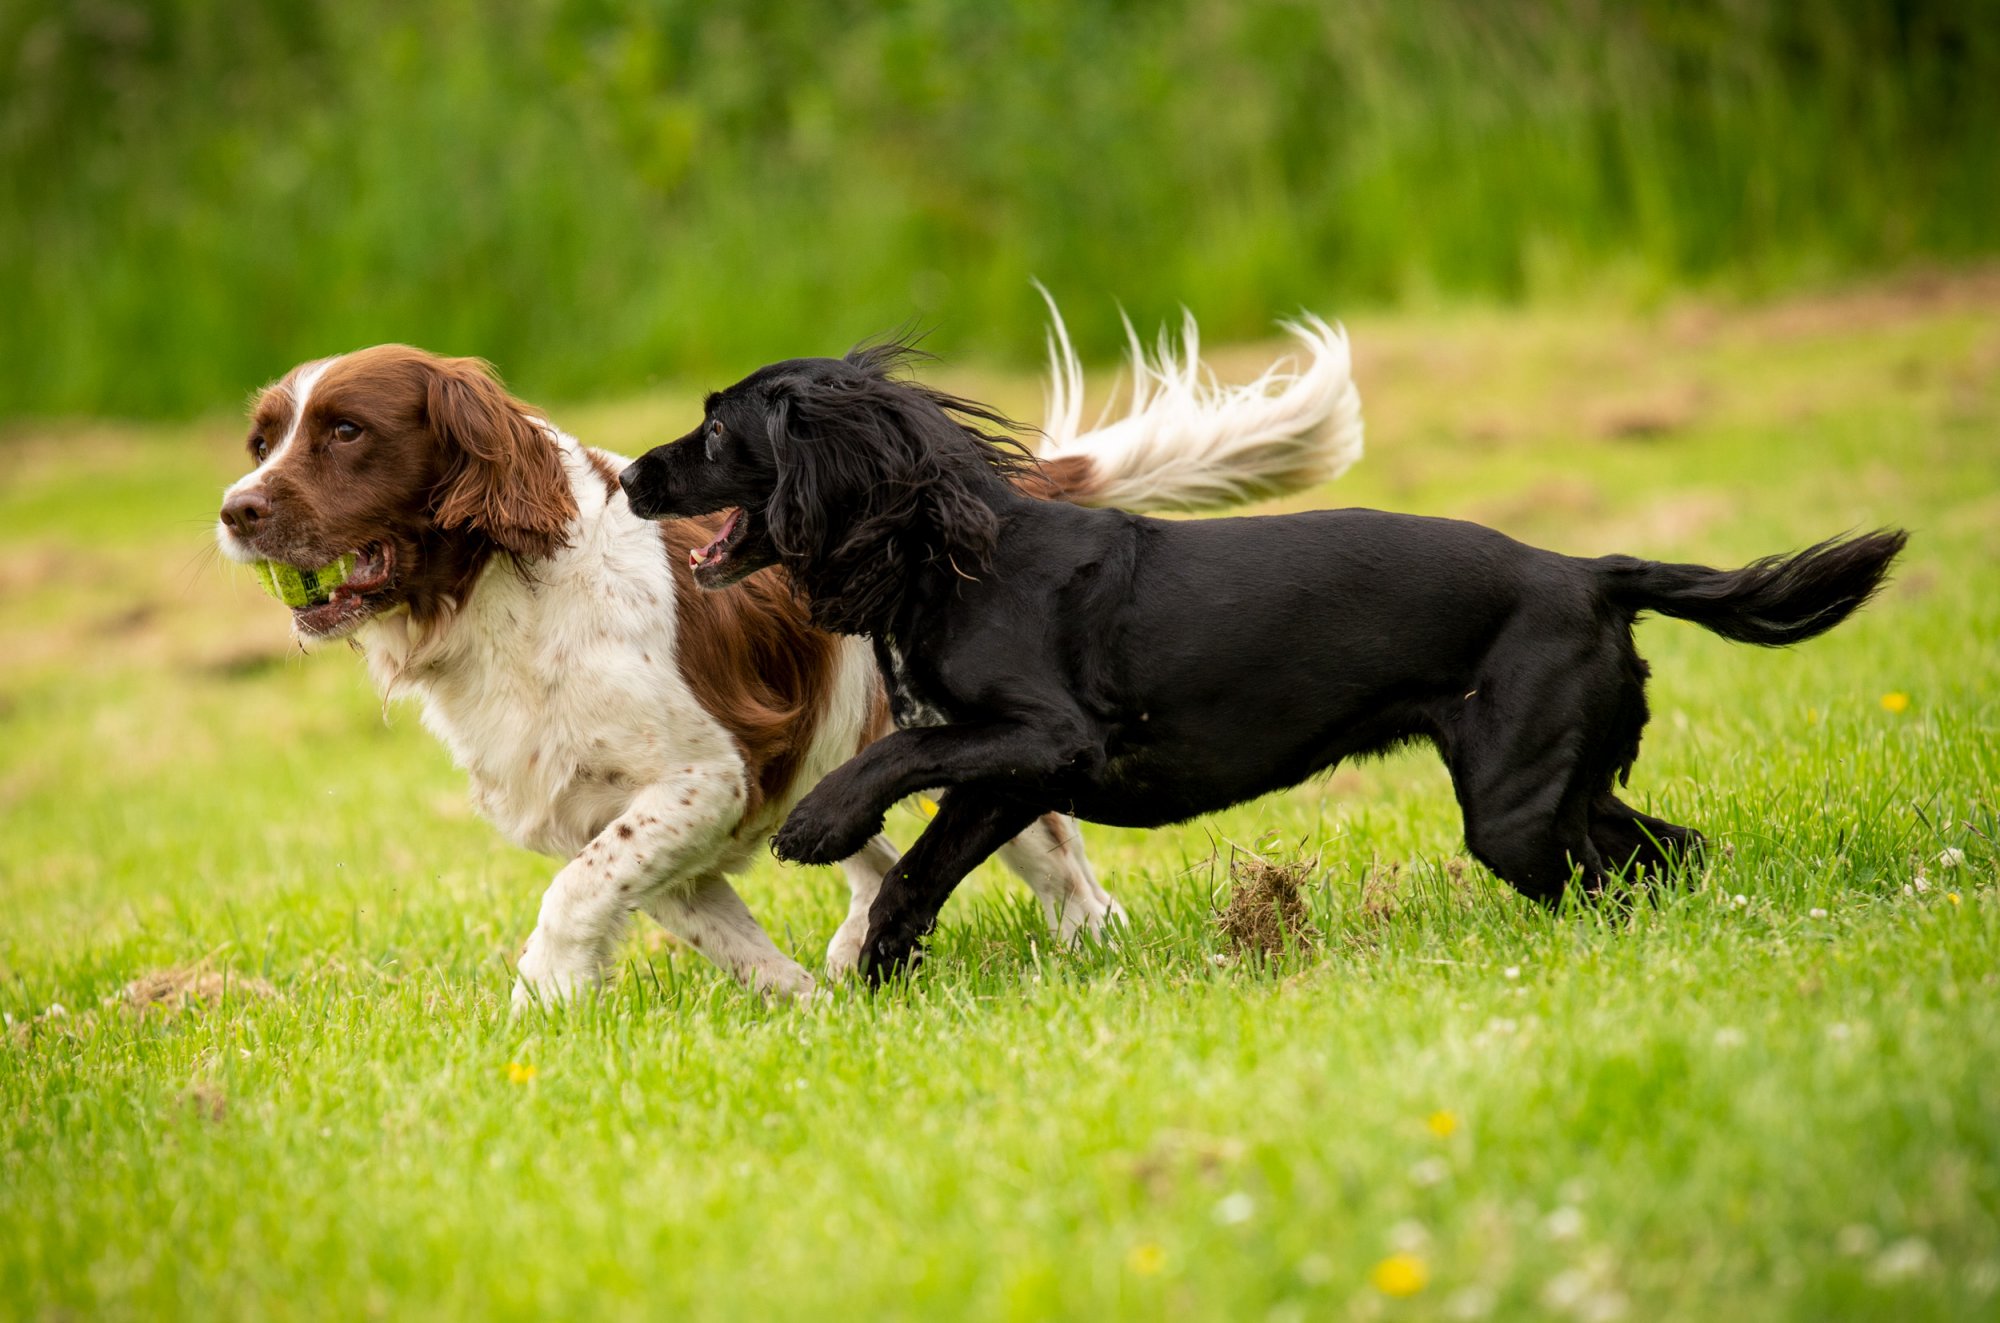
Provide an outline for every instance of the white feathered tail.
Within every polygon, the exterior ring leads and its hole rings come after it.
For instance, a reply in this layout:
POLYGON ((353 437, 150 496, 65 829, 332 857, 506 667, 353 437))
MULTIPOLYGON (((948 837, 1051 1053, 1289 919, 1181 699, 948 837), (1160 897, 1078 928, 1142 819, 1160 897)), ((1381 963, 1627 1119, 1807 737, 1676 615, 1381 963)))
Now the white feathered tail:
POLYGON ((1309 314, 1280 324, 1301 343, 1303 366, 1287 356, 1249 385, 1222 385, 1200 360, 1198 330, 1191 312, 1185 318, 1178 347, 1163 329, 1156 350, 1149 355, 1127 320, 1133 384, 1124 415, 1082 430, 1083 374, 1059 311, 1044 289, 1049 304, 1051 379, 1045 439, 1039 453, 1042 460, 1088 461, 1090 474, 1069 495, 1080 503, 1140 510, 1195 510, 1235 504, 1307 488, 1340 476, 1364 451, 1361 410, 1345 331, 1309 314))

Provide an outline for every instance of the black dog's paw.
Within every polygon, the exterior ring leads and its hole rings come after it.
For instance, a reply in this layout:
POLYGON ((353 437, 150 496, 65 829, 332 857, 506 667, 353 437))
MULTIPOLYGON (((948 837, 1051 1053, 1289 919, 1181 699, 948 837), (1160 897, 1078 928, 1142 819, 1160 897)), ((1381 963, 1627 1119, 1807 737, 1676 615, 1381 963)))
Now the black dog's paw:
POLYGON ((871 934, 860 954, 859 967, 870 987, 878 989, 886 984, 913 973, 924 961, 924 951, 920 938, 900 932, 871 934))
POLYGON ((808 796, 789 815, 771 841, 772 852, 782 860, 804 864, 834 864, 857 854, 883 827, 882 817, 862 821, 844 820, 824 811, 808 796))

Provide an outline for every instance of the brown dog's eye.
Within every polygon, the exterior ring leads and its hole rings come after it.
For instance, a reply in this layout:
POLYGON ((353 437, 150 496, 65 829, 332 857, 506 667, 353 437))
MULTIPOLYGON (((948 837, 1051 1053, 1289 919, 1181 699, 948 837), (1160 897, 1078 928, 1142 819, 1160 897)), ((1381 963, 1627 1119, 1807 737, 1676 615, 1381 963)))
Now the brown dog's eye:
POLYGON ((254 435, 249 442, 249 450, 257 462, 262 463, 267 457, 269 450, 268 443, 262 435, 254 435))
POLYGON ((359 437, 362 430, 359 425, 344 419, 334 421, 331 431, 335 439, 341 441, 351 441, 359 437))

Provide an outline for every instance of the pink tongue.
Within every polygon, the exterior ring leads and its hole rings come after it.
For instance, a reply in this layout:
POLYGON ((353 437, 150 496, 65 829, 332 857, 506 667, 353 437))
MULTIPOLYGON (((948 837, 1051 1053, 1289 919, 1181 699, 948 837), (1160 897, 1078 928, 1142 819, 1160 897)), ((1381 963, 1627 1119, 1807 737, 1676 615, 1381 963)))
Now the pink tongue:
POLYGON ((740 508, 731 513, 714 539, 704 546, 692 549, 689 554, 690 569, 698 569, 712 556, 717 553, 733 532, 741 516, 742 512, 740 508))

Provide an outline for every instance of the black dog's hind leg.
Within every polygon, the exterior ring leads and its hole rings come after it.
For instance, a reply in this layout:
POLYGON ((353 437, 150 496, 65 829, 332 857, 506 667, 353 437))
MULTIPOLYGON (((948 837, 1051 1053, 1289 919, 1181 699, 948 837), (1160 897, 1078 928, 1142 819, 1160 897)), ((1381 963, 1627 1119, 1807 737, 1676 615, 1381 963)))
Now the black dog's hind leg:
POLYGON ((1025 829, 1037 816, 1037 810, 978 787, 962 787, 943 792, 936 817, 883 879, 870 913, 869 928, 861 950, 860 967, 871 983, 878 983, 915 961, 921 941, 932 929, 945 902, 967 874, 994 851, 1025 829))
POLYGON ((1607 793, 1592 803, 1588 834, 1601 855, 1606 870, 1630 874, 1641 867, 1655 880, 1683 867, 1699 869, 1704 853, 1706 840, 1698 831, 1640 812, 1607 793))
POLYGON ((1439 734, 1463 816, 1467 846, 1486 867, 1527 897, 1554 907, 1575 875, 1592 891, 1602 888, 1603 860, 1590 832, 1592 800, 1608 792, 1612 773, 1602 712, 1617 692, 1600 682, 1614 679, 1589 656, 1555 655, 1525 644, 1500 674, 1466 697, 1439 734))

